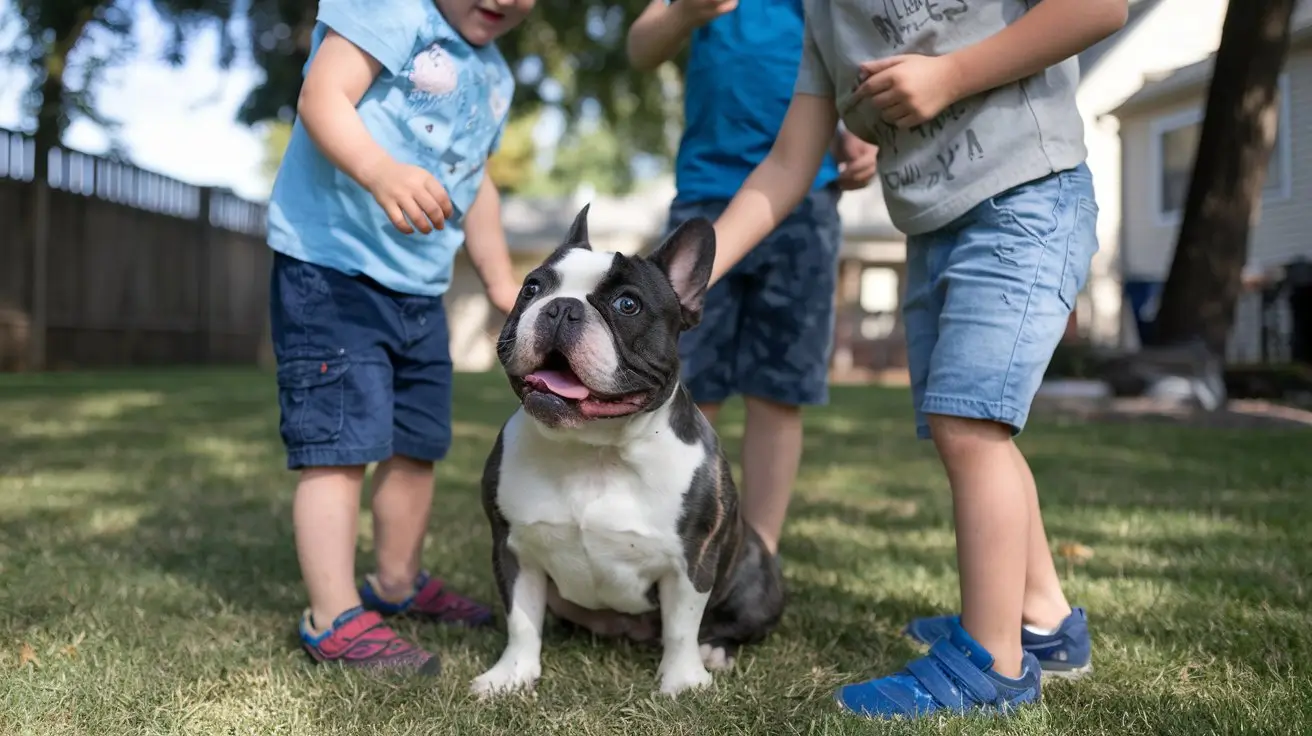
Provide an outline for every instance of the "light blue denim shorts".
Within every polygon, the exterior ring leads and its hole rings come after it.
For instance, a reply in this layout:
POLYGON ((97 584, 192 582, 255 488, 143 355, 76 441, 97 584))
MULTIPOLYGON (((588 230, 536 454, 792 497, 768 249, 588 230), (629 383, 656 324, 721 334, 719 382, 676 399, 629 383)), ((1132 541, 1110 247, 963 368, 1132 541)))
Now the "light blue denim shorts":
POLYGON ((930 439, 927 415, 934 414, 995 421, 1009 426, 1014 437, 1023 430, 1034 397, 1089 273, 1091 260, 1098 249, 1096 223, 1098 212, 1091 174, 1085 163, 1026 183, 986 200, 947 226, 932 232, 907 238, 907 281, 903 307, 917 436, 930 439))

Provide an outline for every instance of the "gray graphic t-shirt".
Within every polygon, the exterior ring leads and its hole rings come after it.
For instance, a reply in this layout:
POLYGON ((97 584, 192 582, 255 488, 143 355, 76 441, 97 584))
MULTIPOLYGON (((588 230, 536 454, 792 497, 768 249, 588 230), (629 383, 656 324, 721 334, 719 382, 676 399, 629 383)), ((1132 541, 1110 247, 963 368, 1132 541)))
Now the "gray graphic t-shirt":
POLYGON ((843 123, 854 134, 878 147, 879 175, 892 223, 906 235, 922 234, 945 226, 980 203, 1016 185, 1078 165, 1086 158, 1083 125, 1075 100, 1079 64, 1074 57, 1029 78, 960 100, 927 123, 903 130, 881 120, 879 110, 867 99, 852 101, 861 62, 905 54, 942 55, 992 36, 1020 17, 1040 0, 805 0, 806 36, 795 92, 834 98, 843 123))

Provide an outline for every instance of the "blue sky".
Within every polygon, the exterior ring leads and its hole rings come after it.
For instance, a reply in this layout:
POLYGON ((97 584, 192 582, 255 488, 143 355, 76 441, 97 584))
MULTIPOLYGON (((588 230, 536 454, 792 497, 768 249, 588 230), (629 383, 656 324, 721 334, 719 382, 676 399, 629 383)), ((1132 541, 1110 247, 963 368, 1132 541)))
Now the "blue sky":
MULTIPOLYGON (((230 187, 244 197, 263 198, 267 190, 260 171, 262 148, 258 132, 236 122, 235 116, 248 91, 262 79, 262 72, 241 60, 224 72, 217 67, 218 35, 212 30, 195 37, 186 65, 175 69, 161 61, 165 27, 145 3, 138 3, 136 30, 138 52, 129 62, 108 72, 96 98, 101 112, 123 124, 117 135, 135 164, 195 184, 230 187)), ((28 71, 0 66, 0 127, 15 129, 20 125, 19 101, 29 81, 28 71)), ((71 147, 93 153, 103 152, 108 146, 108 137, 95 125, 82 121, 71 126, 64 141, 71 147)), ((10 45, 13 30, 0 36, 0 48, 10 45)), ((10 11, 9 0, 0 0, 0 16, 10 11)))

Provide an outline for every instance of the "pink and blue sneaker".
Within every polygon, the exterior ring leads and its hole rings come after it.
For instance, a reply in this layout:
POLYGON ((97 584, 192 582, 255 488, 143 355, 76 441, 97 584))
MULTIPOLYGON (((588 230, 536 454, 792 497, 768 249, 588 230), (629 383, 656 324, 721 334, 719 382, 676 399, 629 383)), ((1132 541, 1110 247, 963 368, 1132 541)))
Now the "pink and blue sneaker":
POLYGON ((322 631, 315 631, 315 623, 308 608, 303 615, 299 627, 300 639, 305 650, 316 662, 332 662, 355 668, 435 675, 440 673, 441 663, 438 657, 406 640, 385 624, 379 613, 355 607, 339 615, 328 628, 322 631))
POLYGON ((836 692, 835 699, 843 710, 868 718, 887 719, 899 716, 910 719, 932 715, 957 715, 980 712, 1006 714, 1021 706, 1042 701, 1040 665, 1032 652, 1025 650, 1022 656, 1022 672, 1019 678, 1006 678, 992 669, 994 658, 953 619, 947 623, 947 635, 939 638, 933 643, 927 656, 910 662, 904 669, 892 675, 842 687, 836 692))
MULTIPOLYGON (((1036 633, 1027 628, 1022 627, 1022 647, 1034 655, 1041 667, 1044 677, 1056 677, 1064 679, 1077 679, 1092 672, 1091 657, 1091 643, 1086 613, 1083 608, 1075 607, 1056 630, 1050 633, 1036 633)), ((959 622, 959 617, 954 615, 915 619, 906 627, 905 634, 922 643, 931 645, 937 640, 949 635, 952 623, 959 622)))
POLYGON ((377 592, 375 576, 367 576, 359 592, 365 608, 387 616, 401 616, 429 622, 438 622, 475 628, 493 624, 493 613, 489 608, 454 592, 440 579, 432 577, 425 571, 421 571, 417 577, 411 595, 399 603, 393 603, 382 598, 377 592))

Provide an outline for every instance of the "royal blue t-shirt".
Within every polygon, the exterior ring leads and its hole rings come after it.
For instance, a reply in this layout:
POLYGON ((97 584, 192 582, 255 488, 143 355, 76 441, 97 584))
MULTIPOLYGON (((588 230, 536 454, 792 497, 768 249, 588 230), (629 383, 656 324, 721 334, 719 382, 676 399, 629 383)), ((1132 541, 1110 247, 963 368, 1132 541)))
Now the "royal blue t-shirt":
POLYGON ((364 274, 388 288, 408 294, 437 296, 446 292, 450 282, 454 257, 464 241, 463 221, 484 178, 487 158, 495 151, 505 125, 514 88, 512 72, 495 46, 472 47, 444 18, 432 2, 421 0, 320 0, 310 59, 330 28, 374 57, 384 68, 356 106, 371 136, 399 162, 419 166, 433 173, 450 196, 454 212, 442 230, 406 235, 395 228, 371 194, 327 160, 297 119, 273 189, 268 214, 268 244, 286 255, 354 275, 364 274))
MULTIPOLYGON (((769 154, 789 105, 802 54, 804 31, 803 0, 741 0, 736 8, 694 31, 684 79, 685 126, 675 163, 677 202, 732 198, 755 167, 769 154)), ((813 185, 816 189, 836 180, 838 173, 833 157, 827 154, 813 185)))

